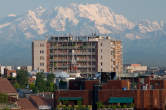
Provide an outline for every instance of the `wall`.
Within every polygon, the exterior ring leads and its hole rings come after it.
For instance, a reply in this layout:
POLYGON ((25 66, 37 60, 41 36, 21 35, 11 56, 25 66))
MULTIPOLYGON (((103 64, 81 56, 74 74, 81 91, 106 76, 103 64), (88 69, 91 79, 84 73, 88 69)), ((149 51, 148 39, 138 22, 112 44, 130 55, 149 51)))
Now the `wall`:
POLYGON ((47 51, 46 47, 47 41, 45 40, 35 40, 34 42, 33 40, 32 47, 32 60, 33 70, 36 70, 40 72, 47 72, 47 51))
POLYGON ((159 110, 165 110, 166 100, 166 95, 165 97, 166 91, 166 90, 156 90, 158 89, 154 90, 125 90, 127 91, 119 90, 108 90, 104 89, 106 90, 100 90, 99 93, 99 100, 103 103, 108 104, 108 101, 110 97, 133 97, 134 99, 134 104, 136 109, 139 110, 153 110, 151 109, 156 110, 154 109, 159 110))
POLYGON ((92 97, 89 92, 88 90, 72 90, 68 91, 58 90, 60 91, 56 91, 54 94, 55 105, 59 103, 58 102, 59 97, 82 97, 83 98, 82 103, 84 105, 88 105, 92 103, 91 101, 91 97, 92 97))

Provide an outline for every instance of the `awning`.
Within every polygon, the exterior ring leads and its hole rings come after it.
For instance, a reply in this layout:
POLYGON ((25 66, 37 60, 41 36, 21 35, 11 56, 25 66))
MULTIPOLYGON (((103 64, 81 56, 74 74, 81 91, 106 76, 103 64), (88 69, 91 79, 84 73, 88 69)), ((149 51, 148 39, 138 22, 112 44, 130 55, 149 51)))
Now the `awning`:
POLYGON ((60 97, 59 100, 64 101, 73 101, 78 100, 82 100, 82 97, 60 97))
POLYGON ((111 103, 133 103, 133 98, 131 97, 112 97, 110 98, 109 98, 108 102, 111 103))

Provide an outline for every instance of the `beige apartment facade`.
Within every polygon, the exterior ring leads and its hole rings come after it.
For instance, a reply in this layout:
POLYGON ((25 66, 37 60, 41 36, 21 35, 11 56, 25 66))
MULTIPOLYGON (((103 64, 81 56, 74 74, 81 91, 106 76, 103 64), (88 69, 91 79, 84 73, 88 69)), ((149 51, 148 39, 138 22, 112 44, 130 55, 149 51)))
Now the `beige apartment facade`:
POLYGON ((35 70, 39 72, 47 72, 47 40, 36 40, 32 42, 32 69, 35 70))
POLYGON ((35 48, 34 46, 39 49, 31 49, 35 51, 32 56, 34 56, 33 62, 36 62, 36 66, 34 63, 34 69, 40 68, 39 69, 39 70, 42 68, 40 64, 42 62, 40 58, 39 59, 40 53, 38 52, 42 49, 47 52, 43 54, 46 60, 44 63, 46 63, 43 69, 47 71, 45 72, 60 71, 58 70, 63 71, 70 73, 76 73, 74 72, 82 73, 86 73, 107 72, 115 72, 119 74, 122 72, 122 48, 121 41, 115 40, 110 39, 110 37, 92 36, 88 37, 86 36, 76 37, 69 36, 65 37, 51 37, 46 41, 44 41, 44 42, 46 46, 45 48, 40 46, 41 41, 36 43, 37 44, 32 47, 35 48), (35 52, 36 50, 38 53, 35 52))

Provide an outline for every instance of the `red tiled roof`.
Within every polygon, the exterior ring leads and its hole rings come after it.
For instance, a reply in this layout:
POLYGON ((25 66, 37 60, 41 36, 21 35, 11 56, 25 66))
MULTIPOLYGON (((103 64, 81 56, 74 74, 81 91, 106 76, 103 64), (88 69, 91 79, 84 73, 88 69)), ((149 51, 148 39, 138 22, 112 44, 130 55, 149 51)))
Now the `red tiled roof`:
POLYGON ((17 93, 16 90, 6 78, 0 78, 0 93, 17 93))
POLYGON ((21 110, 38 110, 28 99, 24 98, 18 100, 18 105, 21 106, 21 110))
POLYGON ((38 106, 45 105, 49 105, 45 99, 40 96, 30 96, 30 99, 38 106))

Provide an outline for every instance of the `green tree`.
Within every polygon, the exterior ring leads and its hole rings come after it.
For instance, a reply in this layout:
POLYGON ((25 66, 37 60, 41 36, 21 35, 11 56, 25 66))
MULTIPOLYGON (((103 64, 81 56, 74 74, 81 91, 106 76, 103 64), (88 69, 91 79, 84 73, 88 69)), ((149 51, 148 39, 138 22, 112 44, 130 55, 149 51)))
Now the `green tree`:
POLYGON ((20 88, 25 88, 27 86, 28 82, 28 72, 25 70, 17 70, 17 73, 16 80, 20 86, 20 88))
POLYGON ((8 102, 8 95, 1 93, 0 94, 0 103, 7 104, 8 102))
POLYGON ((36 77, 36 81, 35 86, 38 92, 42 92, 47 91, 46 83, 48 83, 44 80, 45 76, 44 78, 44 73, 37 73, 36 77))
POLYGON ((7 108, 1 109, 4 110, 10 110, 10 109, 6 107, 7 108))
POLYGON ((37 93, 37 88, 35 87, 35 83, 31 83, 33 84, 29 84, 29 88, 34 92, 32 93, 37 93))
POLYGON ((48 92, 54 92, 55 88, 55 84, 53 82, 49 82, 49 84, 47 81, 47 86, 48 90, 47 88, 48 92))
POLYGON ((97 103, 97 107, 98 109, 103 108, 103 106, 102 102, 97 102, 96 105, 97 103))
POLYGON ((52 74, 48 74, 47 77, 47 83, 46 81, 47 85, 47 91, 49 92, 53 92, 55 88, 54 79, 55 78, 54 74, 50 73, 52 74))
POLYGON ((52 73, 51 73, 47 75, 47 81, 50 82, 54 82, 55 75, 52 73))
POLYGON ((19 83, 17 81, 15 82, 14 82, 13 86, 17 89, 21 88, 20 87, 19 83))

